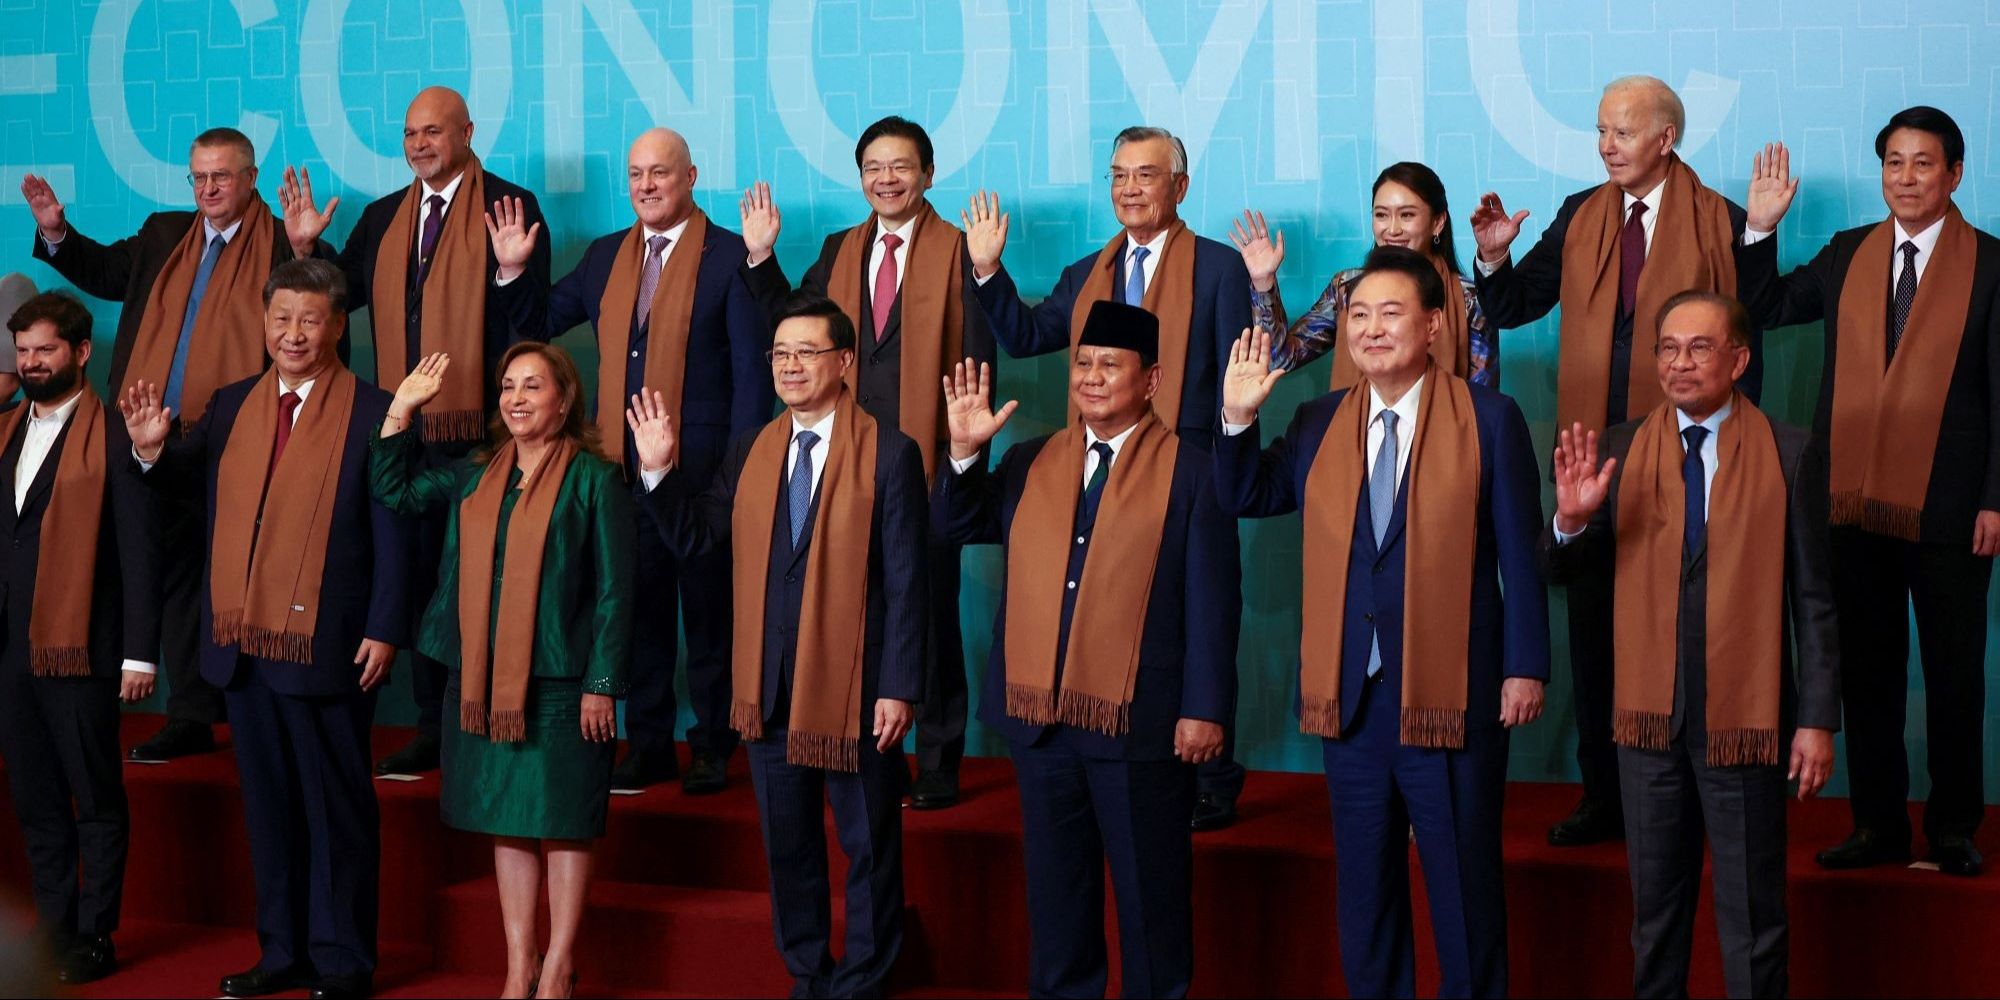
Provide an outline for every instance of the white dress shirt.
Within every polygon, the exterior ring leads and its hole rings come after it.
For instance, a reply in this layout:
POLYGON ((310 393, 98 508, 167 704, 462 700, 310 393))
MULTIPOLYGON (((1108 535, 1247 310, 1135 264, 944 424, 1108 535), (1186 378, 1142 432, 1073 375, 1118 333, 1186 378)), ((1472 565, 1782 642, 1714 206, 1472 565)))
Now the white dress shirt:
POLYGON ((835 417, 835 411, 830 410, 825 416, 810 426, 801 424, 795 414, 792 418, 792 435, 787 447, 786 462, 783 473, 784 481, 788 483, 797 461, 798 438, 801 433, 809 431, 818 436, 810 451, 812 494, 816 496, 829 453, 829 440, 835 417))
MULTIPOLYGON (((1120 451, 1137 427, 1136 423, 1122 432, 1109 438, 1100 438, 1086 426, 1084 463, 1082 469, 1082 483, 1087 486, 1099 463, 1099 458, 1094 446, 1099 443, 1104 443, 1111 449, 1114 468, 1120 451)), ((962 475, 981 458, 976 454, 964 459, 952 459, 951 464, 955 473, 962 475)))
MULTIPOLYGON (((1370 385, 1365 464, 1364 469, 1372 470, 1385 436, 1385 428, 1379 416, 1386 410, 1394 412, 1397 416, 1397 453, 1395 461, 1396 477, 1399 484, 1405 474, 1413 447, 1420 398, 1425 376, 1420 376, 1394 405, 1386 404, 1374 387, 1370 385)), ((1230 423, 1225 418, 1223 426, 1225 436, 1233 437, 1246 431, 1251 425, 1230 423)))
POLYGON ((892 227, 878 216, 875 221, 876 235, 865 260, 864 285, 872 296, 885 236, 897 235, 901 240, 894 253, 896 287, 899 293, 906 270, 906 263, 909 247, 914 234, 916 220, 915 216, 898 226, 892 227))
POLYGON ((1164 251, 1169 231, 1164 229, 1150 241, 1142 244, 1128 233, 1123 257, 1120 263, 1121 276, 1128 279, 1134 251, 1143 245, 1149 252, 1140 264, 1144 280, 1144 289, 1150 289, 1164 251))
MULTIPOLYGON (((1656 228, 1666 181, 1662 182, 1642 197, 1636 197, 1627 192, 1622 192, 1622 199, 1620 223, 1621 228, 1629 217, 1634 204, 1643 202, 1647 209, 1640 219, 1646 248, 1649 254, 1656 228)), ((1489 264, 1475 253, 1475 266, 1481 276, 1489 276, 1499 269, 1499 263, 1489 264)), ((1744 242, 1746 246, 1753 242, 1746 232, 1744 242)))
MULTIPOLYGON (((1900 277, 1903 265, 1901 247, 1904 242, 1913 242, 1918 249, 1913 262, 1917 280, 1921 284, 1923 276, 1941 233, 1944 220, 1942 216, 1936 221, 1915 235, 1908 233, 1899 220, 1891 219, 1894 230, 1894 242, 1891 250, 1889 279, 1891 289, 1900 277)), ((1749 246, 1771 237, 1773 232, 1746 228, 1743 237, 1743 245, 1749 246)))
MULTIPOLYGON (((1701 457, 1704 468, 1704 501, 1702 510, 1705 524, 1708 517, 1709 503, 1719 464, 1719 449, 1718 444, 1721 427, 1733 412, 1733 399, 1726 402, 1716 411, 1703 420, 1696 421, 1683 411, 1676 408, 1677 428, 1685 442, 1684 432, 1690 427, 1701 426, 1709 430, 1701 446, 1701 457)), ((1559 528, 1559 520, 1552 523, 1557 544, 1568 544, 1583 532, 1568 533, 1559 528)))

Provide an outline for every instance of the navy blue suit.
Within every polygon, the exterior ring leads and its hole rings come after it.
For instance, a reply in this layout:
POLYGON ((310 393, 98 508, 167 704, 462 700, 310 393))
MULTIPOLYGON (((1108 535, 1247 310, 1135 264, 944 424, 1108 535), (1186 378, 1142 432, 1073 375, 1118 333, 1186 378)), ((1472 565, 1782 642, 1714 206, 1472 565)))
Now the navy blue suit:
MULTIPOLYGON (((890 425, 878 422, 874 504, 868 565, 858 772, 848 773, 794 765, 785 760, 791 689, 807 566, 821 491, 814 489, 807 529, 793 545, 783 475, 774 497, 742 497, 742 502, 775 504, 765 598, 761 684, 764 738, 747 744, 770 871, 776 940, 798 996, 879 996, 902 941, 901 799, 907 775, 900 745, 879 753, 871 733, 876 699, 916 702, 923 692, 927 532, 924 475, 917 445, 890 425), (837 965, 831 957, 829 884, 823 816, 830 802, 849 870, 846 886, 846 951, 837 965)), ((679 468, 641 498, 669 550, 681 559, 728 552, 737 487, 758 433, 751 430, 734 439, 713 482, 703 485, 679 468)), ((726 587, 727 576, 709 585, 726 587)))
MULTIPOLYGON (((1341 634, 1341 739, 1323 741, 1335 829, 1340 949, 1348 990, 1355 996, 1412 996, 1414 989, 1414 949, 1408 885, 1408 830, 1414 825, 1446 996, 1505 996, 1507 965, 1500 839, 1508 734, 1498 723, 1503 678, 1547 679, 1550 657, 1546 596, 1537 565, 1541 517, 1539 471, 1525 421, 1512 399, 1476 384, 1470 387, 1480 446, 1479 515, 1471 598, 1464 750, 1440 750, 1401 746, 1400 733, 1408 475, 1400 486, 1382 546, 1375 544, 1366 483, 1360 483, 1341 634), (1378 638, 1382 667, 1375 680, 1366 678, 1371 636, 1378 638)), ((1301 405, 1284 435, 1259 454, 1257 428, 1219 438, 1215 453, 1217 488, 1224 508, 1245 517, 1271 517, 1299 509, 1316 455, 1345 389, 1301 405)))
MULTIPOLYGON (((202 589, 201 665, 204 678, 224 691, 236 754, 256 884, 260 967, 269 971, 304 970, 323 976, 369 976, 375 967, 379 828, 368 742, 376 695, 360 690, 356 655, 364 638, 404 647, 409 637, 408 526, 368 493, 368 442, 386 414, 391 394, 359 381, 348 422, 328 536, 310 664, 298 664, 255 657, 214 643, 207 571, 202 589)), ((259 380, 253 377, 218 390, 208 411, 184 438, 171 442, 145 479, 163 489, 199 489, 209 512, 208 538, 212 548, 220 461, 239 414, 259 380)))
MULTIPOLYGON (((729 728, 731 599, 728 589, 714 584, 729 577, 727 553, 682 564, 674 559, 642 510, 635 584, 637 600, 650 612, 636 617, 632 671, 625 716, 627 735, 636 750, 672 759, 677 710, 673 685, 677 637, 676 611, 686 605, 689 696, 696 719, 687 734, 691 751, 727 757, 737 745, 736 734, 729 728)), ((747 251, 740 236, 710 221, 702 248, 689 326, 681 407, 676 422, 679 467, 697 483, 712 480, 732 435, 763 426, 771 417, 775 397, 769 365, 763 356, 772 341, 766 310, 751 294, 741 274, 747 251)), ((547 341, 587 321, 595 332, 603 330, 602 300, 628 229, 594 239, 573 270, 550 288, 545 314, 525 335, 547 341)), ((609 320, 626 327, 625 384, 629 395, 645 384, 649 329, 636 321, 638 310, 609 320)), ((629 429, 624 448, 627 482, 640 482, 629 429)), ((676 247, 669 254, 695 251, 676 247)))
MULTIPOLYGON (((1211 459, 1203 449, 1180 443, 1148 606, 1127 732, 1117 737, 1063 724, 1036 726, 1006 715, 1006 602, 997 612, 980 709, 981 722, 1008 736, 1023 802, 1031 945, 1030 994, 1037 996, 1102 996, 1108 975, 1103 929, 1104 869, 1108 858, 1118 905, 1124 993, 1129 996, 1184 996, 1192 976, 1191 845, 1194 770, 1174 757, 1175 729, 1182 717, 1227 725, 1236 687, 1235 655, 1240 615, 1240 574, 1235 524, 1215 502, 1211 459)), ((1050 438, 1042 437, 1010 447, 996 473, 987 473, 983 456, 961 474, 943 464, 932 499, 932 517, 940 533, 960 544, 1007 544, 1032 464, 1050 438)), ((1072 524, 1036 526, 1074 536, 1067 579, 1080 582, 1097 518, 1118 513, 1093 508, 1081 498, 1072 524)), ((1078 590, 1066 592, 1056 654, 1059 679, 1078 590)))

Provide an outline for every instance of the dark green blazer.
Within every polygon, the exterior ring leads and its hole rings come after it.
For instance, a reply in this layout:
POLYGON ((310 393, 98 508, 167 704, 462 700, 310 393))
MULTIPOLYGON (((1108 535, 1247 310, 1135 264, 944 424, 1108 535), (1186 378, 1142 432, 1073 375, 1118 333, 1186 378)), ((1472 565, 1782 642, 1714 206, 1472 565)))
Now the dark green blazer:
MULTIPOLYGON (((540 574, 532 670, 533 677, 582 681, 584 692, 622 696, 626 688, 633 616, 635 515, 630 494, 616 465, 580 452, 567 469, 551 517, 540 574)), ((378 432, 370 437, 371 489, 376 500, 399 514, 413 517, 449 506, 449 519, 436 590, 421 620, 416 650, 457 670, 460 661, 459 598, 459 506, 476 488, 486 465, 469 459, 434 469, 419 469, 420 436, 409 430, 384 439, 378 432)))

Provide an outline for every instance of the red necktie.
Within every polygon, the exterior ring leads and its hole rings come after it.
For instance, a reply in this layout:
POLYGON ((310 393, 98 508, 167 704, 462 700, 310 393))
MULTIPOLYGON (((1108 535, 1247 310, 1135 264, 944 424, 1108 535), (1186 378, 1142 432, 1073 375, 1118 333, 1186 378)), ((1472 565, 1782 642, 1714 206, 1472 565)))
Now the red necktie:
POLYGON ((1619 313, 1621 318, 1631 315, 1635 309, 1639 283, 1646 256, 1646 241, 1642 219, 1647 205, 1641 200, 1632 205, 1628 219, 1621 232, 1620 252, 1619 313))
POLYGON ((295 414, 302 400, 296 391, 287 391, 281 395, 275 430, 275 442, 272 453, 270 468, 274 469, 291 436, 295 414))
POLYGON ((875 279, 871 311, 876 339, 880 341, 897 293, 897 275, 895 251, 903 242, 902 238, 894 234, 886 234, 881 239, 883 251, 875 279))

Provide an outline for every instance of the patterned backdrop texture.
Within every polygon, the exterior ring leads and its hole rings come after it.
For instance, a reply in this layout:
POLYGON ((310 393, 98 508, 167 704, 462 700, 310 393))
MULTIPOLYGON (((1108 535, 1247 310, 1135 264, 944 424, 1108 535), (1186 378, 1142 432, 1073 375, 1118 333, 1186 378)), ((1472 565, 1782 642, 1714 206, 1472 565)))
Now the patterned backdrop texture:
MULTIPOLYGON (((1131 123, 1167 126, 1186 140, 1194 180, 1182 213, 1198 231, 1220 239, 1244 207, 1262 209, 1289 237, 1280 282, 1295 312, 1368 247, 1368 185, 1382 165, 1412 157, 1434 165, 1451 192, 1460 247, 1472 245, 1464 217, 1487 189, 1531 213, 1517 250, 1525 251, 1566 194, 1602 180, 1591 133, 1599 88, 1618 74, 1653 73, 1679 89, 1689 114, 1682 154, 1710 185, 1741 201, 1755 150, 1769 139, 1790 143, 1803 193, 1780 233, 1784 264, 1801 264, 1832 232, 1883 216, 1872 136, 1891 112, 1921 102, 1948 109, 1968 132, 1968 165, 1957 203, 1978 226, 2000 229, 1999 68, 1975 53, 2000 51, 2000 0, 1423 0, 1198 0, 1178 4, 1109 0, 122 0, 0 0, 1 249, 44 288, 58 279, 29 259, 32 224, 17 187, 23 171, 49 175, 78 229, 103 240, 131 233, 149 212, 188 206, 185 149, 201 128, 231 123, 254 138, 269 199, 286 164, 309 167, 321 198, 344 196, 330 236, 339 243, 367 200, 409 182, 398 144, 401 111, 420 86, 446 84, 467 94, 487 167, 541 193, 561 274, 594 236, 629 225, 621 162, 631 135, 658 122, 687 134, 699 169, 698 202, 733 227, 737 192, 758 178, 771 180, 786 223, 778 254, 796 276, 827 233, 863 218, 851 145, 865 123, 892 112, 924 122, 937 142, 935 205, 952 217, 976 189, 997 190, 1014 221, 1006 263, 1032 294, 1115 233, 1104 176, 1113 134, 1131 123)), ((1252 767, 1315 770, 1320 756, 1290 718, 1299 610, 1300 538, 1295 522, 1245 522, 1239 755, 1252 767)), ((1546 718, 1514 736, 1511 776, 1528 781, 1574 778, 1571 696, 1561 596, 1553 602, 1557 661, 1546 718)), ((1554 405, 1554 318, 1502 335, 1503 383, 1546 441, 1554 405)), ((1782 420, 1807 422, 1821 371, 1818 327, 1770 335, 1766 408, 1782 420)), ((1004 362, 1001 392, 1024 403, 1005 440, 1050 430, 1062 420, 1065 374, 1059 358, 1004 362)), ((1002 573, 996 551, 968 550, 962 615, 969 661, 983 670, 1002 573)), ((1283 414, 1324 387, 1324 361, 1283 382, 1272 411, 1283 414)), ((2000 800, 2000 718, 1987 713, 1988 800, 2000 800)), ((1924 740, 1922 698, 1912 693, 1908 734, 1920 794, 1924 740)), ((406 686, 382 698, 383 721, 412 718, 406 686)), ((580 331, 562 339, 591 368, 596 351, 580 331)), ((1005 750, 974 723, 973 753, 1005 750)), ((357 368, 368 371, 369 333, 357 325, 357 368)), ((95 303, 107 333, 115 308, 95 303)))

